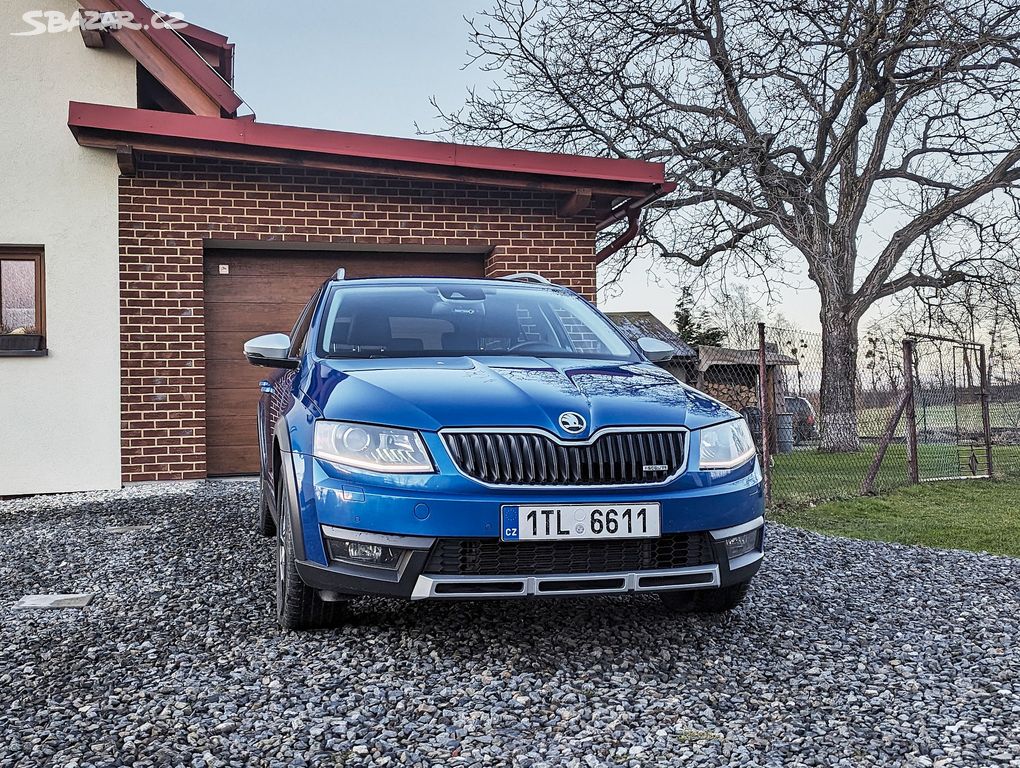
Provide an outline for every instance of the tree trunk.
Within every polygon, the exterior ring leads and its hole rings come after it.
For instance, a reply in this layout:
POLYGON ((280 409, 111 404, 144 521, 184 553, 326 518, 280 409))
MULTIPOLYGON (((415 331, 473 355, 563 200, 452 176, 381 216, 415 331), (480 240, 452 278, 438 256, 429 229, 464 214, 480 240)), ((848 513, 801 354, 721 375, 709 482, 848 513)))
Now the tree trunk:
POLYGON ((821 315, 822 329, 822 368, 820 402, 820 450, 824 452, 853 452, 860 450, 856 390, 857 378, 858 322, 840 310, 828 310, 823 308, 821 315))

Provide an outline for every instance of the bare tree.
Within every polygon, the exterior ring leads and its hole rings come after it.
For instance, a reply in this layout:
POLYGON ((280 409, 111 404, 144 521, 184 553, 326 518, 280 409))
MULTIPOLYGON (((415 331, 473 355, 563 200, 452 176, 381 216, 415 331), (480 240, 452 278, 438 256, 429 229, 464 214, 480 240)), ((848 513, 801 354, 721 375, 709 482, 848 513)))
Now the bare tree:
POLYGON ((981 282, 963 282, 935 293, 920 289, 897 296, 895 312, 891 315, 901 335, 908 330, 919 331, 964 340, 984 342, 987 346, 988 363, 991 371, 1008 371, 1013 364, 1014 349, 1020 349, 1020 295, 1015 287, 1020 284, 1020 253, 1015 252, 994 265, 987 279, 981 282))
POLYGON ((749 349, 757 346, 758 342, 757 323, 765 320, 765 316, 760 304, 745 285, 738 285, 719 296, 707 291, 701 292, 700 303, 707 317, 712 324, 721 328, 726 332, 726 346, 741 349, 749 349))
POLYGON ((475 62, 503 78, 489 94, 472 93, 462 109, 445 115, 451 136, 461 139, 664 161, 680 186, 676 195, 647 210, 639 238, 620 258, 632 258, 642 247, 693 265, 767 270, 785 257, 799 260, 820 294, 824 360, 821 397, 822 450, 852 450, 858 447, 855 400, 859 320, 875 302, 911 288, 939 289, 986 275, 986 264, 1018 236, 1013 196, 1020 177, 1020 0, 687 0, 494 0, 494 7, 471 25, 475 62))

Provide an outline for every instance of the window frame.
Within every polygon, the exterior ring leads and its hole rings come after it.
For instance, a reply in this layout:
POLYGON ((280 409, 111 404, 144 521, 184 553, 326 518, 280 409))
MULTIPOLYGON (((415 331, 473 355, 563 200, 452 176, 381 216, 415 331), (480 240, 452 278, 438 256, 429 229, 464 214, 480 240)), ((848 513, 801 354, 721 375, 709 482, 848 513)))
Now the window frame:
MULTIPOLYGON (((46 319, 45 255, 45 248, 41 245, 14 245, 0 244, 0 262, 7 261, 29 261, 34 263, 35 281, 35 325, 42 340, 41 350, 0 350, 6 356, 30 356, 47 354, 48 342, 46 319)), ((0 286, 0 302, 2 302, 2 286, 0 286)), ((2 283, 2 275, 0 275, 0 283, 2 283)))
POLYGON ((291 332, 291 341, 290 356, 295 359, 303 354, 308 333, 314 313, 325 288, 325 284, 319 287, 308 301, 296 320, 291 332))

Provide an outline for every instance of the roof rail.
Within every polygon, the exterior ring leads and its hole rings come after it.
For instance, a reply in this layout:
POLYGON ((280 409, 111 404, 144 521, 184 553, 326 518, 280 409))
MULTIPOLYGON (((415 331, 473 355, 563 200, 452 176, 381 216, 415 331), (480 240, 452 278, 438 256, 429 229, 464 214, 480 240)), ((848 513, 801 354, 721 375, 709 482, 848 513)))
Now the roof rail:
POLYGON ((497 279, 512 281, 529 282, 547 285, 555 285, 550 280, 538 274, 529 272, 523 272, 500 277, 497 279))
POLYGON ((339 280, 345 280, 346 276, 346 272, 345 268, 341 267, 337 269, 334 279, 339 280))

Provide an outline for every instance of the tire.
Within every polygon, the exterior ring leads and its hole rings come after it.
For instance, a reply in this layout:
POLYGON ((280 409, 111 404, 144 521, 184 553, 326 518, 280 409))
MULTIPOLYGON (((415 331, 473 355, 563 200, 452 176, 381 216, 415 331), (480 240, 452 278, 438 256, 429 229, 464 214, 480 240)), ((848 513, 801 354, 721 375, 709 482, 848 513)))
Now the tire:
POLYGON ((277 527, 270 510, 268 497, 266 491, 266 483, 260 474, 260 492, 258 509, 256 514, 255 527, 256 532, 260 535, 267 538, 276 536, 277 531, 277 527))
POLYGON ((296 559, 290 521, 290 501, 284 485, 285 481, 281 472, 276 484, 277 506, 279 517, 276 552, 276 594, 277 616, 280 626, 286 630, 303 630, 338 626, 346 612, 345 603, 323 601, 315 590, 302 581, 295 565, 296 559))
POLYGON ((737 607, 743 600, 747 593, 750 581, 745 581, 726 587, 713 589, 693 590, 679 590, 659 593, 660 598, 665 607, 672 612, 682 614, 717 614, 727 612, 737 607))

